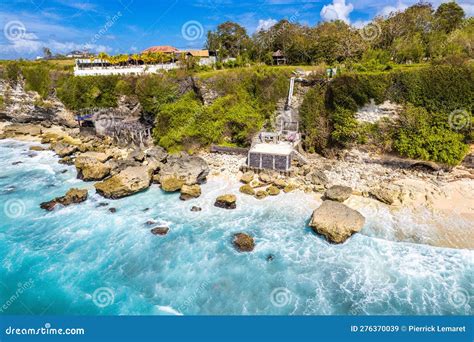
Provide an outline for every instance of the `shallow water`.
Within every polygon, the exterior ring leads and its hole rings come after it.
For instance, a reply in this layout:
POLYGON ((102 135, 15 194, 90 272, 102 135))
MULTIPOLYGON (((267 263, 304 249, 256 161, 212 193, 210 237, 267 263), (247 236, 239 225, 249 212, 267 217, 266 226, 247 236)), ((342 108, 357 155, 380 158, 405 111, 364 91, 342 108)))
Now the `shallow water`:
POLYGON ((77 180, 74 167, 59 165, 53 152, 29 152, 30 143, 0 140, 0 232, 0 313, 8 314, 265 314, 473 314, 473 278, 474 252, 466 249, 451 249, 397 241, 393 225, 415 222, 407 219, 403 222, 381 209, 359 208, 368 219, 365 228, 342 245, 333 245, 311 232, 307 226, 312 210, 321 203, 309 195, 298 193, 286 194, 260 201, 247 196, 238 196, 238 209, 229 211, 213 207, 214 198, 225 192, 238 193, 238 184, 215 179, 202 186, 202 198, 185 202, 179 201, 179 194, 165 194, 156 185, 138 195, 114 201, 104 199, 94 193, 92 184, 77 180), (71 187, 90 188, 88 200, 84 203, 47 212, 39 208, 39 203, 64 194, 71 187), (246 231, 255 237, 256 247, 253 253, 238 253, 231 244, 233 233, 246 231), (151 235, 147 220, 169 225, 171 231, 165 236, 151 235), (202 212, 190 212, 193 205, 202 207, 202 212), (274 257, 272 261, 265 260, 270 253, 274 257), (110 207, 117 208, 116 214, 109 211, 110 207))

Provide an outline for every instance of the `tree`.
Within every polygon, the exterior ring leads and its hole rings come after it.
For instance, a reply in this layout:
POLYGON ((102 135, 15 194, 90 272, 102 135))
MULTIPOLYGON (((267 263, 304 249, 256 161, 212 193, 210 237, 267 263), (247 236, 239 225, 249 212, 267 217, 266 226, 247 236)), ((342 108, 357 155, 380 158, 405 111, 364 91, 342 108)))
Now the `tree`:
POLYGON ((206 47, 211 50, 219 50, 221 57, 237 57, 244 51, 249 48, 250 40, 245 29, 245 28, 236 23, 228 21, 227 22, 220 24, 217 28, 216 32, 208 32, 206 47))
POLYGON ((465 14, 463 9, 457 4, 453 0, 453 2, 444 3, 439 6, 435 13, 436 25, 438 30, 444 31, 445 33, 449 33, 460 27, 463 21, 465 14))
POLYGON ((49 59, 52 58, 52 54, 51 50, 47 47, 43 47, 43 55, 45 59, 49 59))

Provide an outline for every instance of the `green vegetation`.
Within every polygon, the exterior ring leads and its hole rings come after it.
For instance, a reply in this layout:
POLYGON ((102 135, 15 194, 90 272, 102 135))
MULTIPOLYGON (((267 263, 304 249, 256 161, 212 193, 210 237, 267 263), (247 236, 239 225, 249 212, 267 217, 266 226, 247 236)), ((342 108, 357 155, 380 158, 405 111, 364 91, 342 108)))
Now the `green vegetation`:
POLYGON ((472 131, 468 122, 460 127, 454 127, 450 122, 455 111, 461 110, 466 116, 474 110, 474 68, 467 64, 456 65, 444 64, 408 70, 395 70, 387 72, 380 72, 345 74, 333 80, 329 85, 312 89, 306 96, 301 108, 302 125, 306 134, 304 141, 305 146, 308 150, 321 152, 332 146, 346 146, 358 143, 368 143, 385 150, 394 150, 404 156, 435 161, 451 165, 459 163, 467 151, 466 143, 472 140, 472 131), (369 102, 373 98, 377 104, 389 99, 406 106, 398 121, 392 124, 383 121, 375 125, 358 123, 355 119, 355 113, 358 108, 369 102))

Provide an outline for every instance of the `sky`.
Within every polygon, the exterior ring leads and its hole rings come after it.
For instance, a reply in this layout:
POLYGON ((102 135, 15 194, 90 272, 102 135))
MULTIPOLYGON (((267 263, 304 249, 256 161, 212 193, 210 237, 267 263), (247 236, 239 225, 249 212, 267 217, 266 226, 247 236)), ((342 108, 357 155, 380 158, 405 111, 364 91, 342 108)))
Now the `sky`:
MULTIPOLYGON (((361 27, 377 15, 386 15, 393 11, 402 10, 418 1, 416 0, 347 0, 166 0, 147 1, 143 0, 0 0, 0 28, 4 28, 0 35, 0 59, 34 58, 43 54, 43 47, 49 47, 53 53, 66 53, 70 51, 87 49, 93 52, 105 51, 109 54, 130 53, 140 52, 148 47, 158 45, 170 45, 180 48, 203 48, 207 31, 216 29, 217 25, 228 20, 236 22, 245 27, 250 35, 261 29, 269 28, 279 20, 284 19, 312 26, 319 22, 339 19, 357 27, 361 27)), ((468 16, 474 16, 474 0, 457 0, 458 4, 463 8, 468 16)), ((431 3, 436 7, 445 0, 435 0, 431 3)))

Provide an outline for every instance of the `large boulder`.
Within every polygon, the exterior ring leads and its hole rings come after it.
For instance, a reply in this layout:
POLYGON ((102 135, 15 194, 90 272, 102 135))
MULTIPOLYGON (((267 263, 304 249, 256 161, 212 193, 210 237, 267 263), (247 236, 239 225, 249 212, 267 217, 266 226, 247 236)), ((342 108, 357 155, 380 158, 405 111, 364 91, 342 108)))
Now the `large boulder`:
POLYGON ((236 207, 236 201, 237 199, 235 195, 229 194, 225 194, 227 195, 222 195, 217 198, 214 205, 217 207, 225 209, 235 209, 236 207))
POLYGON ((116 199, 132 195, 148 188, 151 183, 152 176, 148 168, 144 166, 137 166, 135 167, 130 167, 126 169, 106 180, 95 184, 96 191, 102 196, 107 198, 116 199))
POLYGON ((337 243, 342 243, 355 233, 361 230, 365 222, 365 218, 358 212, 339 202, 327 200, 323 202, 321 206, 314 211, 311 219, 310 226, 315 232, 324 235, 330 242, 337 243))
POLYGON ((185 185, 185 181, 173 175, 164 175, 166 176, 161 176, 159 177, 159 181, 163 190, 167 192, 175 192, 181 190, 184 185, 185 185))
POLYGON ((95 152, 89 152, 83 154, 79 156, 75 159, 75 166, 78 172, 78 178, 87 181, 98 181, 103 179, 109 175, 111 170, 110 166, 105 164, 99 160, 105 160, 105 157, 99 155, 97 160, 91 153, 95 152))
POLYGON ((248 184, 244 184, 246 185, 242 185, 239 189, 240 192, 251 196, 255 195, 255 190, 248 184))
POLYGON ((58 197, 50 201, 41 203, 40 207, 48 211, 52 211, 58 203, 64 206, 68 206, 72 204, 75 204, 83 202, 87 199, 88 195, 88 191, 84 189, 71 188, 64 196, 58 197))
POLYGON ((161 168, 159 173, 160 175, 160 180, 171 176, 184 181, 184 183, 190 185, 203 183, 209 173, 209 167, 205 160, 199 157, 185 155, 183 156, 169 156, 166 163, 161 168))
POLYGON ((19 124, 11 124, 4 127, 3 130, 5 137, 10 138, 8 137, 23 136, 37 136, 41 134, 42 134, 42 130, 40 126, 35 125, 19 124))
POLYGON ((244 233, 235 233, 234 236, 233 243, 237 250, 241 252, 249 252, 253 250, 255 246, 255 244, 254 239, 250 236, 244 233))
POLYGON ((331 187, 326 191, 324 195, 327 199, 336 201, 340 202, 344 202, 346 200, 351 196, 352 192, 352 188, 351 187, 336 185, 331 187))
POLYGON ((201 194, 201 189, 200 185, 196 184, 194 185, 183 185, 181 189, 180 198, 180 199, 184 201, 189 200, 194 198, 198 198, 201 194))

